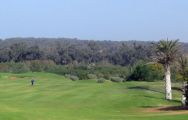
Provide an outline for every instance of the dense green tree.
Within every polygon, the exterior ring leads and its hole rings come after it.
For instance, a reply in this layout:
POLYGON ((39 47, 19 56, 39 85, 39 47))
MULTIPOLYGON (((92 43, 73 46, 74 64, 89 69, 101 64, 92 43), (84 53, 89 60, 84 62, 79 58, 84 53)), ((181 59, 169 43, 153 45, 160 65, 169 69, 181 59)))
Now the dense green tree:
POLYGON ((185 55, 181 55, 178 60, 179 66, 179 72, 182 77, 183 85, 182 90, 183 88, 182 92, 183 90, 182 99, 182 104, 188 106, 188 60, 186 56, 185 55))

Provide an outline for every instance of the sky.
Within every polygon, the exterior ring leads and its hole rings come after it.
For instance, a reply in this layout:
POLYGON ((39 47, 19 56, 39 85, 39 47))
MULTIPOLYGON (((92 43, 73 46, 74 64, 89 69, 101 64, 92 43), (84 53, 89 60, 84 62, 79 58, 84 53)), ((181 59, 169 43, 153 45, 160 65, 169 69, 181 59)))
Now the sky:
POLYGON ((21 37, 63 37, 83 39, 102 40, 157 40, 169 38, 170 39, 179 39, 184 42, 188 42, 188 0, 0 0, 0 38, 21 37))

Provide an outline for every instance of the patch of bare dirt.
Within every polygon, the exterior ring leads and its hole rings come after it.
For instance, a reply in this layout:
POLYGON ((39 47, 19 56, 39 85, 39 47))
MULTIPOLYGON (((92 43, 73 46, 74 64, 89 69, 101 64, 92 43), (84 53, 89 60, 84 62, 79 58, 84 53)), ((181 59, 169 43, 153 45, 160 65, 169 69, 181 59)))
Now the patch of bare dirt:
POLYGON ((166 107, 160 107, 152 108, 148 108, 143 112, 152 113, 165 113, 169 115, 177 115, 184 114, 188 114, 188 107, 176 106, 168 106, 166 107))

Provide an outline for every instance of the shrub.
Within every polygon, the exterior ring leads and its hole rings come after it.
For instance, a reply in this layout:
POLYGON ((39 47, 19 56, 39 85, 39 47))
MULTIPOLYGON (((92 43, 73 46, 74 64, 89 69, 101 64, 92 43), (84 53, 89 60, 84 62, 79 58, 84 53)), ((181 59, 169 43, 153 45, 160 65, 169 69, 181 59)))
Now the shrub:
POLYGON ((26 64, 28 64, 30 68, 31 71, 34 72, 39 72, 43 71, 43 67, 40 61, 38 60, 35 60, 31 61, 27 61, 26 64))
POLYGON ((30 71, 29 66, 28 66, 24 63, 18 63, 12 62, 10 63, 9 64, 9 72, 16 73, 20 73, 29 72, 30 71))
POLYGON ((68 74, 66 74, 65 77, 69 79, 70 79, 70 75, 68 74))
POLYGON ((70 79, 73 81, 76 81, 80 79, 76 76, 70 75, 70 79))
POLYGON ((49 60, 33 60, 29 61, 24 62, 29 66, 31 71, 34 72, 48 71, 52 68, 56 66, 56 65, 53 61, 49 60))
POLYGON ((87 80, 88 78, 87 74, 88 76, 88 71, 84 70, 76 70, 73 72, 71 72, 79 77, 79 79, 83 80, 87 80))
POLYGON ((93 73, 94 71, 94 75, 95 73, 98 77, 102 77, 108 80, 109 79, 114 76, 122 76, 124 79, 124 76, 127 76, 129 71, 127 67, 118 66, 112 65, 104 65, 106 66, 101 65, 99 66, 97 66, 95 67, 93 73))
POLYGON ((0 72, 10 72, 9 67, 9 63, 0 63, 0 72))
POLYGON ((97 79, 97 76, 94 74, 88 74, 88 78, 91 79, 97 79))
POLYGON ((74 75, 66 74, 65 77, 66 77, 72 80, 72 81, 76 81, 80 79, 78 77, 74 75))
POLYGON ((64 75, 71 74, 71 71, 64 66, 60 65, 55 65, 57 66, 52 67, 47 70, 47 72, 53 73, 61 75, 64 75))
POLYGON ((117 77, 111 77, 110 81, 111 80, 113 82, 123 82, 125 80, 123 78, 117 77))
POLYGON ((98 80, 97 78, 97 83, 104 83, 105 81, 105 79, 103 78, 99 78, 98 80))
POLYGON ((135 67, 130 75, 129 77, 128 75, 128 80, 131 81, 129 80, 142 81, 151 81, 163 79, 162 76, 163 78, 163 70, 162 66, 153 64, 147 64, 149 65, 144 64, 140 64, 135 67))

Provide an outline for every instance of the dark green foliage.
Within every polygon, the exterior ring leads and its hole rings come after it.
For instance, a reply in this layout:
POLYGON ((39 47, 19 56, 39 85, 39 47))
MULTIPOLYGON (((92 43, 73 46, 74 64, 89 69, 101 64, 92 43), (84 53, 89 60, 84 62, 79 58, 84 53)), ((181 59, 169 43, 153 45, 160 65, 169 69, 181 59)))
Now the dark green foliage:
POLYGON ((74 74, 76 75, 80 78, 79 79, 83 80, 87 80, 88 78, 87 73, 88 75, 88 71, 82 70, 76 70, 72 73, 76 73, 74 74))
POLYGON ((148 61, 152 55, 153 51, 153 48, 149 45, 151 44, 141 44, 143 45, 136 43, 138 42, 133 42, 132 44, 128 44, 122 43, 122 44, 118 49, 114 55, 113 53, 112 59, 114 63, 115 64, 125 66, 129 65, 133 65, 139 61, 140 60, 148 61))
POLYGON ((148 64, 141 64, 137 65, 135 68, 134 67, 132 72, 128 77, 129 82, 130 80, 141 81, 149 81, 162 80, 163 78, 163 67, 157 64, 158 65, 152 64, 154 65, 148 64))

